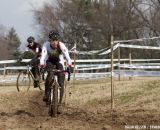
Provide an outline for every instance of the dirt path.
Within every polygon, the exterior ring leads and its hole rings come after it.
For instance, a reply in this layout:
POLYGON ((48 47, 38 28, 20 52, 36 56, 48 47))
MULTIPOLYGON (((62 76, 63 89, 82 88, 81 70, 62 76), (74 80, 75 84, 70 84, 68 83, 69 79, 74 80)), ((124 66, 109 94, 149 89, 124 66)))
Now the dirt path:
POLYGON ((109 82, 104 81, 104 80, 88 82, 76 82, 76 88, 69 89, 68 91, 72 93, 69 100, 69 104, 67 106, 63 106, 63 113, 56 118, 50 118, 48 115, 48 109, 42 100, 44 92, 36 89, 33 89, 28 92, 22 93, 18 93, 15 86, 8 86, 0 87, 0 130, 124 130, 126 125, 136 125, 140 124, 149 125, 160 125, 160 113, 159 109, 160 103, 160 96, 157 97, 160 86, 156 79, 149 79, 145 80, 131 81, 122 81, 116 83, 116 109, 113 111, 111 111, 110 106, 110 94, 109 82), (149 99, 152 97, 157 99, 152 107, 147 107, 151 105, 149 99), (130 96, 135 96, 140 98, 138 98, 131 99, 130 96), (149 85, 151 86, 142 88, 141 84, 142 86, 149 85), (158 92, 151 95, 149 92, 158 92), (144 94, 147 98, 141 98, 144 94), (151 88, 153 83, 153 91, 151 88), (149 84, 152 80, 152 84, 149 84), (127 95, 123 95, 127 93, 127 95), (127 96, 127 100, 125 99, 127 96), (127 101, 130 100, 131 102, 127 101))
POLYGON ((36 130, 34 129, 41 130, 52 130, 50 129, 59 130, 86 130, 93 129, 98 130, 103 128, 103 123, 99 122, 96 118, 92 118, 94 117, 93 113, 88 113, 83 110, 80 109, 67 106, 64 106, 63 113, 61 114, 56 118, 52 118, 48 117, 48 109, 44 103, 42 102, 43 92, 43 91, 36 90, 32 90, 28 93, 17 93, 14 87, 1 87, 0 100, 0 130, 33 130, 31 129, 36 130))

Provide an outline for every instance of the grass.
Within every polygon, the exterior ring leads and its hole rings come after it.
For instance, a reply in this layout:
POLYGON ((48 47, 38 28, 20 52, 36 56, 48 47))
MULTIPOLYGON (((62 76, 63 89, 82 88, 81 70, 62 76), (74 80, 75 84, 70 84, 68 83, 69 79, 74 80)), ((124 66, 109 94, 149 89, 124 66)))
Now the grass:
POLYGON ((129 102, 133 102, 137 100, 140 95, 142 95, 142 92, 137 91, 137 92, 130 93, 126 93, 116 96, 116 97, 117 100, 115 100, 119 102, 119 104, 124 104, 129 102))
MULTIPOLYGON (((132 80, 127 79, 124 81, 119 81, 115 78, 115 105, 118 105, 118 107, 128 106, 132 106, 132 104, 139 104, 143 103, 144 104, 148 104, 151 102, 158 102, 160 98, 159 94, 160 88, 159 78, 147 77, 137 77, 132 80)), ((86 104, 89 105, 95 105, 93 106, 99 105, 110 106, 110 101, 111 97, 110 94, 111 88, 110 83, 110 79, 108 76, 107 78, 103 78, 90 80, 79 80, 71 81, 67 83, 68 93, 72 93, 69 97, 70 104, 77 105, 77 106, 86 104)))
POLYGON ((109 104, 110 102, 110 98, 106 98, 100 99, 95 98, 93 99, 88 101, 86 104, 88 104, 92 106, 94 106, 98 104, 100 105, 109 104))
MULTIPOLYGON (((115 80, 114 87, 115 85, 115 109, 111 111, 111 91, 110 78, 105 78, 93 80, 81 80, 75 81, 73 87, 73 81, 67 84, 67 88, 68 98, 67 96, 68 103, 64 110, 64 114, 60 115, 56 120, 61 119, 67 119, 63 121, 65 122, 71 118, 70 122, 79 122, 88 123, 88 125, 92 124, 100 126, 99 129, 102 129, 103 126, 107 125, 115 127, 121 130, 123 130, 125 124, 131 125, 146 124, 144 125, 151 124, 158 124, 160 120, 160 109, 159 111, 160 103, 160 84, 158 78, 141 78, 143 77, 130 80, 126 79, 125 81, 121 81, 115 80), (69 95, 70 91, 72 93, 69 95)), ((47 122, 53 125, 54 120, 48 120, 47 114, 49 109, 43 105, 42 96, 43 98, 44 91, 40 91, 37 89, 32 89, 26 93, 18 93, 15 86, 4 86, 6 87, 1 87, 0 110, 9 113, 15 113, 19 110, 24 110, 27 112, 34 113, 35 119, 41 117, 43 118, 42 122, 47 122), (48 121, 45 120, 46 116, 48 121)), ((18 119, 17 115, 12 117, 18 119)), ((26 119, 24 122, 20 124, 26 123, 26 119)), ((30 116, 28 120, 31 120, 30 116)), ((76 127, 76 124, 72 125, 76 127)), ((25 120, 27 117, 25 115, 25 120)), ((39 120, 36 121, 39 122, 39 120)), ((62 123, 62 121, 59 122, 62 123)))
MULTIPOLYGON (((120 107, 128 106, 132 107, 134 105, 138 105, 142 106, 142 105, 146 106, 148 103, 148 106, 151 102, 155 104, 157 103, 155 102, 159 102, 160 97, 159 95, 160 89, 160 85, 159 81, 155 78, 144 78, 144 80, 141 76, 141 79, 135 80, 137 79, 132 80, 122 81, 116 81, 115 84, 115 106, 120 107)), ((104 77, 103 79, 95 80, 79 81, 75 81, 75 86, 74 91, 72 88, 72 83, 70 83, 71 89, 73 92, 71 97, 70 98, 71 104, 76 104, 96 106, 100 106, 100 107, 104 106, 106 107, 110 106, 111 99, 110 92, 110 82, 109 78, 105 79, 104 77)))
POLYGON ((133 102, 137 102, 135 101, 141 99, 149 98, 153 100, 153 97, 150 97, 155 95, 157 94, 158 96, 159 91, 154 91, 158 89, 156 88, 160 88, 160 86, 159 81, 152 81, 148 83, 143 83, 145 84, 141 85, 136 86, 136 87, 134 90, 119 94, 116 95, 116 101, 118 101, 118 104, 125 104, 133 102), (140 89, 136 89, 138 87, 140 89))

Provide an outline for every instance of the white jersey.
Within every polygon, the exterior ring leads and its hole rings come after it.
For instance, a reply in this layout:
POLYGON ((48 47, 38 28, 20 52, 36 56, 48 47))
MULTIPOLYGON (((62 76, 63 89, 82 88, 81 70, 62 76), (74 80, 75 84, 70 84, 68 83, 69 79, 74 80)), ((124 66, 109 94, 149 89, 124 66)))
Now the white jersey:
POLYGON ((47 60, 51 60, 50 59, 56 62, 58 62, 62 64, 64 68, 64 55, 66 59, 68 64, 71 65, 72 63, 69 55, 68 50, 64 44, 65 43, 59 42, 60 51, 56 50, 58 49, 54 49, 50 46, 50 42, 48 41, 44 43, 42 48, 42 52, 40 61, 40 65, 45 65, 47 60), (58 60, 58 61, 55 60, 59 59, 58 60))

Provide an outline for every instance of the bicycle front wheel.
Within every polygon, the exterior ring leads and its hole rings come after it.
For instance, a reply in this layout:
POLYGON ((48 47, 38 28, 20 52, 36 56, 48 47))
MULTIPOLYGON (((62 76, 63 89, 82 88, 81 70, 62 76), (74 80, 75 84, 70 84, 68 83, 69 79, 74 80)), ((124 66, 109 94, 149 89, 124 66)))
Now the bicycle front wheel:
POLYGON ((59 95, 58 91, 58 87, 59 86, 55 85, 54 85, 52 90, 51 88, 50 95, 50 102, 49 109, 49 113, 51 117, 56 117, 58 112, 58 99, 59 101, 58 95, 59 95))
POLYGON ((27 91, 29 90, 31 82, 30 75, 26 72, 20 72, 18 75, 16 84, 17 90, 18 92, 27 91))

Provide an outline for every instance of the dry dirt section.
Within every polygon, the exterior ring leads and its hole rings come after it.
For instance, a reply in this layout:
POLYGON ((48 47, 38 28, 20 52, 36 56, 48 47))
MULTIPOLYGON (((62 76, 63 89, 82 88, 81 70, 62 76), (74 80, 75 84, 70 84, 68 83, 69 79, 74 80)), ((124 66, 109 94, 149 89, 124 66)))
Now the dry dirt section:
POLYGON ((68 104, 63 107, 63 113, 56 118, 52 118, 48 117, 48 109, 42 101, 43 91, 35 89, 30 90, 29 92, 21 93, 16 92, 15 86, 1 86, 0 97, 0 130, 107 130, 111 129, 116 130, 124 130, 126 125, 147 125, 148 128, 150 124, 151 125, 160 125, 160 98, 159 94, 160 92, 160 87, 159 78, 137 78, 132 80, 116 81, 115 86, 115 106, 116 106, 114 111, 110 110, 110 83, 109 79, 103 79, 88 81, 81 81, 71 82, 68 86, 67 93, 70 93, 67 97, 68 104))

